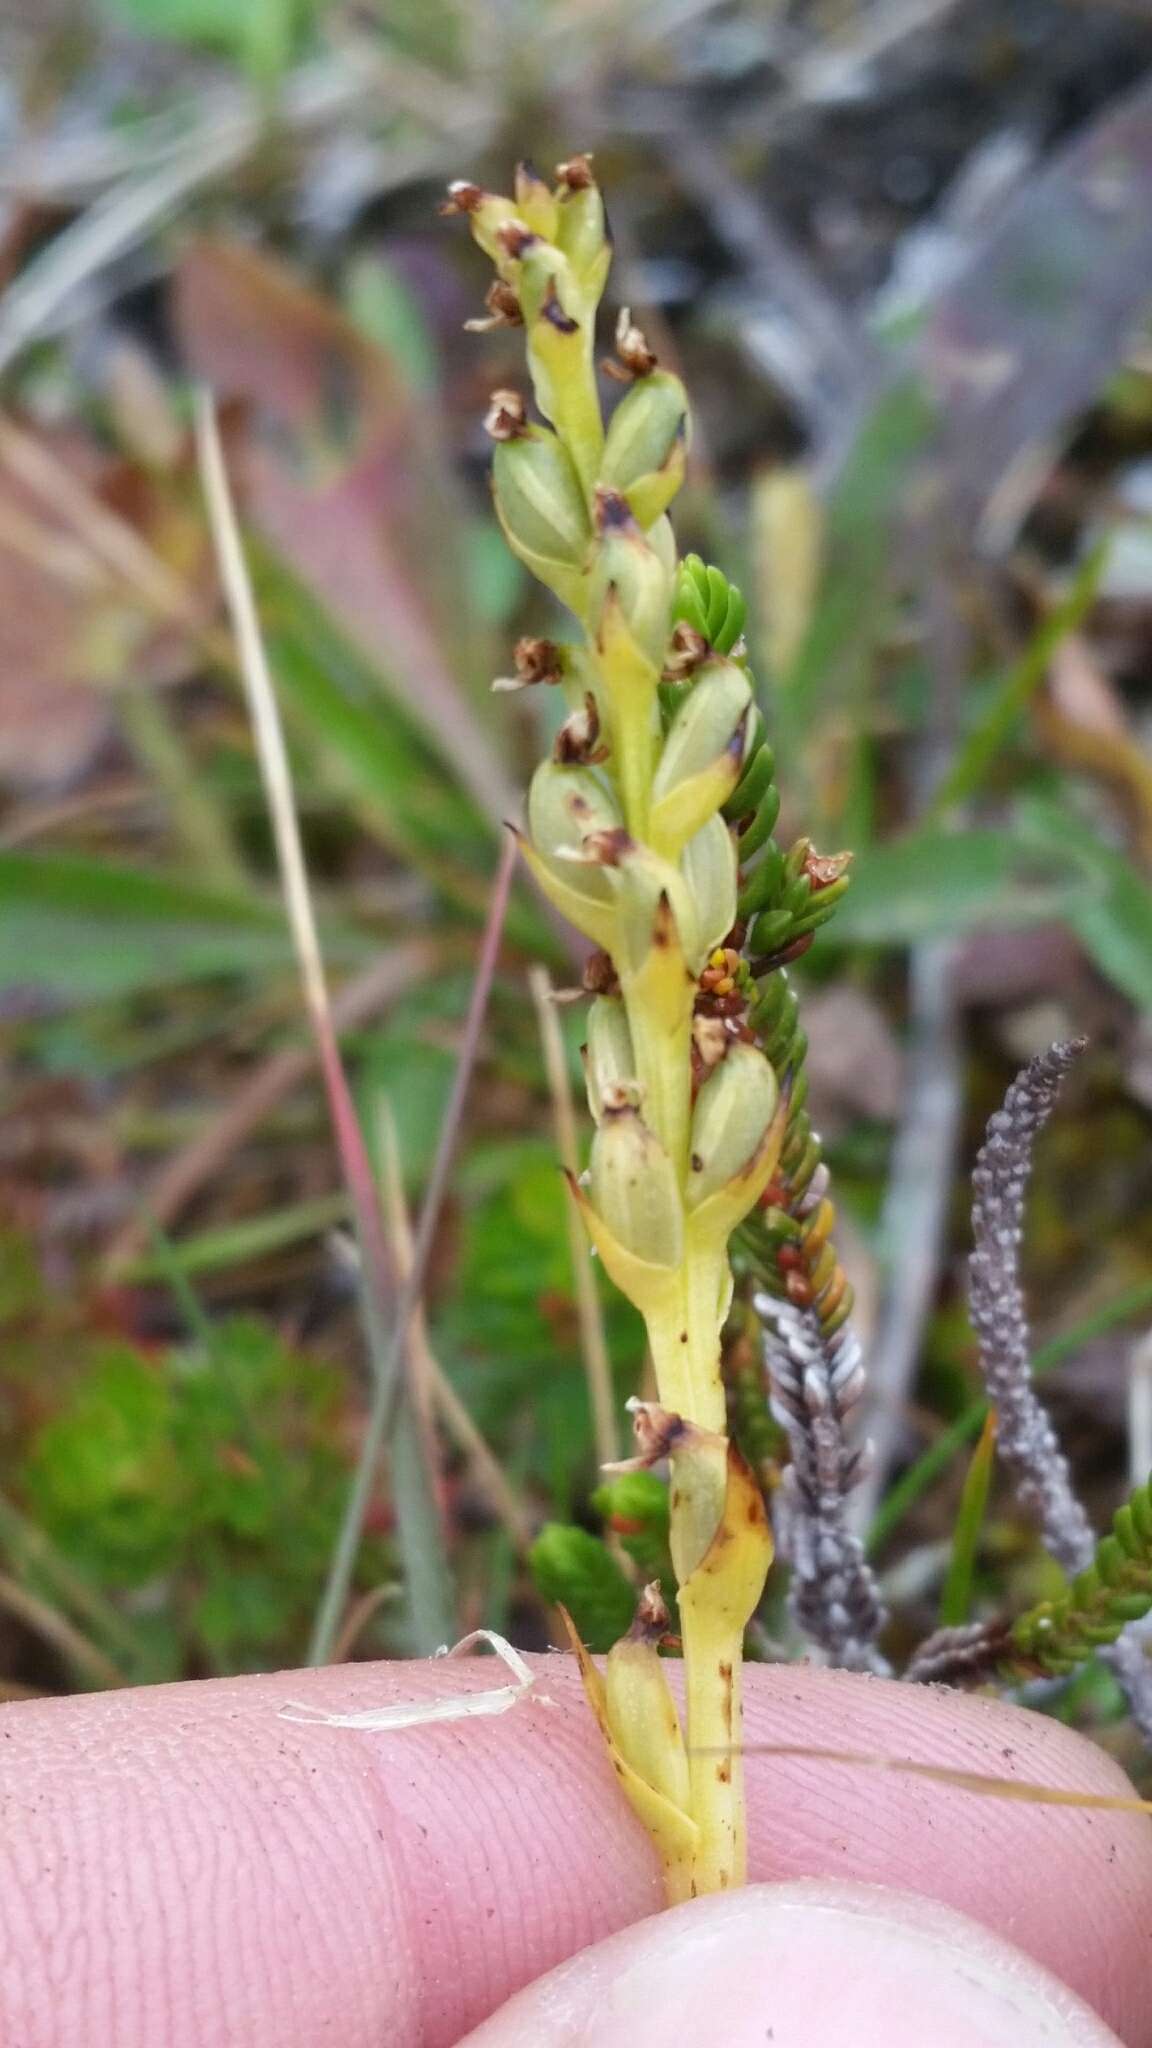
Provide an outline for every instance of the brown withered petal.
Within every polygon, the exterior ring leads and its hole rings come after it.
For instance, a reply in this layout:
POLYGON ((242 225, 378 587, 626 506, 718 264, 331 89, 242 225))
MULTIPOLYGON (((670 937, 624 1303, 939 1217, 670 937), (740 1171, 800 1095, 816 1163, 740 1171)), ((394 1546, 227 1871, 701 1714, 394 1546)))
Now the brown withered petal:
POLYGON ((524 222, 512 220, 503 224, 496 232, 496 241, 507 256, 513 259, 518 259, 540 239, 524 222))
POLYGON ((687 621, 679 620, 673 628, 670 644, 671 650, 663 671, 663 679, 671 681, 681 680, 692 674, 706 659, 711 651, 707 638, 687 621))
POLYGON ((824 888, 839 880, 851 864, 854 855, 848 851, 826 856, 819 855, 810 846, 805 858, 803 871, 811 881, 816 889, 824 888))
POLYGON ((658 1580, 654 1580, 643 1588, 637 1602, 633 1621, 628 1632, 631 1639, 648 1642, 661 1640, 668 1631, 671 1617, 658 1580))
POLYGON ((485 196, 484 189, 473 181, 457 180, 450 183, 447 190, 447 196, 441 203, 439 209, 441 215, 448 216, 471 213, 481 204, 485 196))
POLYGON ((619 977, 610 955, 602 949, 597 949, 590 953, 585 963, 582 977, 584 990, 591 995, 613 995, 619 992, 619 977))
POLYGON ((632 1420, 637 1457, 602 1469, 633 1471, 643 1469, 667 1457, 683 1443, 686 1433, 694 1428, 679 1415, 653 1402, 646 1402, 633 1396, 627 1404, 632 1420))
POLYGON ((501 389, 492 394, 484 423, 484 429, 491 439, 497 442, 507 442, 523 437, 527 430, 527 419, 525 401, 516 391, 501 389))
POLYGON ((615 333, 615 346, 618 359, 629 375, 638 378, 648 375, 657 366, 658 358, 649 345, 643 331, 632 319, 630 309, 623 307, 619 313, 615 333))
POLYGON ((465 331, 481 333, 503 328, 523 326, 523 315, 518 296, 504 280, 496 279, 490 286, 485 297, 485 304, 488 309, 487 317, 474 317, 464 323, 465 331))
POLYGON ((612 827, 591 832, 584 837, 582 845, 585 858, 594 864, 609 867, 618 866, 625 857, 634 850, 635 842, 625 827, 612 827))
POLYGON ((517 675, 524 684, 558 684, 562 678, 562 662, 559 648, 555 642, 543 637, 524 635, 516 642, 513 653, 517 675))
POLYGON ((589 189, 594 182, 591 154, 577 154, 570 159, 556 165, 556 176, 558 184, 571 192, 589 189))
POLYGON ((600 716, 595 696, 590 691, 585 694, 583 709, 572 713, 557 732, 553 747, 553 759, 562 765, 593 765, 607 757, 607 748, 600 745, 600 716))

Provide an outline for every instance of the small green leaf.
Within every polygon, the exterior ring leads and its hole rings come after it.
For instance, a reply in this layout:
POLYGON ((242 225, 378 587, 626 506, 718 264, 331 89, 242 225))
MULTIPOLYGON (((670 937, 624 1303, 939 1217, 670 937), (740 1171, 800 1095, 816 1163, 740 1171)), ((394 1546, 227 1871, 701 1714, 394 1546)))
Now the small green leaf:
POLYGON ((1082 817, 1054 804, 1034 799, 1021 809, 1021 829, 1024 843, 1040 850, 1046 858, 1064 861, 1077 875, 1078 885, 1068 898, 1067 915, 1078 938, 1101 972, 1143 1009, 1152 1010, 1152 890, 1123 854, 1098 839, 1082 817))
POLYGON ((1061 1597, 1040 1603, 1018 1618, 1011 1632, 1012 1651, 1027 1665, 1052 1676, 1064 1676, 1093 1655, 1098 1648, 1114 1642, 1129 1622, 1142 1619, 1152 1607, 1152 1481, 1136 1490, 1114 1516, 1112 1531, 1100 1540, 1091 1566, 1077 1575, 1061 1597))
POLYGON ((536 1588, 545 1600, 568 1608, 581 1638, 593 1652, 605 1652, 630 1628, 635 1606, 635 1590, 601 1540, 576 1526, 550 1522, 543 1527, 528 1556, 536 1588))

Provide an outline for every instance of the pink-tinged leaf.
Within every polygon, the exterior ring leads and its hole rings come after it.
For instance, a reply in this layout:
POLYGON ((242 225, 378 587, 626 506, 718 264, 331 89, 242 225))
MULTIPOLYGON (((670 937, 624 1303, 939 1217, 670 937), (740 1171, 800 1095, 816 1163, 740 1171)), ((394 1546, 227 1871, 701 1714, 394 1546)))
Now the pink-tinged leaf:
POLYGON ((453 553, 463 534, 460 512, 419 399, 384 353, 286 267, 239 246, 200 241, 187 248, 174 280, 176 319, 189 367, 212 386, 221 401, 240 401, 241 418, 234 441, 250 519, 377 664, 383 683, 401 695, 463 785, 495 820, 515 805, 513 788, 473 705, 457 683, 449 650, 453 629, 447 596, 459 567, 453 553))

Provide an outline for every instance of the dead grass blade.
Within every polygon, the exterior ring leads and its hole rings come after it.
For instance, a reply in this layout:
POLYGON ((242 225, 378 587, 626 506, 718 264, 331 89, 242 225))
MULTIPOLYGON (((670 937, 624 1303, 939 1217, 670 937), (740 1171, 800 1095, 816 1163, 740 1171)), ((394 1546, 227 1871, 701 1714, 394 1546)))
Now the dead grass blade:
POLYGON ((881 1754, 793 1744, 747 1744, 743 1754, 818 1761, 850 1767, 878 1770, 926 1779, 977 1795, 1031 1803, 1106 1811, 1152 1813, 1152 1801, 1133 1796, 1100 1794, 1043 1785, 941 1765, 905 1760, 881 1754))
MULTIPOLYGON (((317 1058, 313 1040, 278 1050, 263 1063, 196 1137, 162 1166, 142 1196, 140 1214, 131 1218, 109 1247, 104 1269, 110 1278, 120 1277, 146 1250, 155 1226, 167 1231, 180 1214, 262 1122, 309 1076, 317 1058)), ((331 1016, 337 1033, 357 1028, 378 1015, 430 972, 439 954, 430 941, 412 940, 387 951, 331 998, 331 1016)))
MULTIPOLYGON (((243 552, 211 397, 201 392, 196 409, 197 446, 212 531, 240 658, 240 666, 272 823, 284 895, 344 1178, 353 1207, 361 1266, 360 1306, 375 1376, 374 1410, 390 1421, 402 1377, 408 1317, 398 1310, 395 1328, 388 1329, 387 1306, 393 1295, 393 1274, 373 1173, 343 1066, 330 1004, 304 860, 287 751, 243 552)), ((437 1500, 436 1475, 424 1462, 417 1433, 404 1443, 403 1522, 399 1493, 396 1502, 401 1545, 410 1566, 408 1585, 415 1639, 421 1647, 434 1647, 451 1617, 450 1585, 437 1500)), ((349 1590, 363 1516, 362 1510, 350 1545, 343 1530, 338 1548, 342 1571, 330 1581, 325 1652, 330 1651, 349 1590)), ((366 1475, 364 1507, 376 1474, 378 1440, 366 1475)))
POLYGON ((379 1458, 390 1428, 398 1390, 399 1367, 413 1315, 421 1299, 426 1270, 442 1208, 500 946, 516 858, 516 845, 510 833, 503 844, 451 1092, 445 1111, 412 1251, 412 1262, 399 1294, 385 1372, 378 1376, 373 1401, 328 1578, 309 1649, 309 1663, 320 1664, 328 1661, 346 1599, 379 1458))

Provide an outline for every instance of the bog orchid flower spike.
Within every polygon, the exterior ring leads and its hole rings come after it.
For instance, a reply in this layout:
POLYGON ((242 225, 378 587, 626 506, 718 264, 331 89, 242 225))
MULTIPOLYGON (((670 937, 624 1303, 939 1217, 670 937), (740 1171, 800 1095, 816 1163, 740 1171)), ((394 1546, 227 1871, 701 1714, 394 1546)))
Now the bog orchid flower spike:
MULTIPOLYGON (((570 637, 521 640, 505 690, 548 683, 563 692, 568 717, 529 786, 523 856, 543 893, 592 944, 585 1062, 594 1132, 588 1169, 572 1190, 606 1273, 644 1316, 659 1400, 636 1409, 639 1463, 665 1462, 671 1475, 670 1538, 685 1668, 685 1720, 671 1698, 658 1648, 665 1623, 648 1588, 632 1631, 611 1651, 603 1679, 585 1660, 586 1685, 625 1790, 661 1850, 670 1899, 740 1883, 746 1871, 740 1685, 743 1633, 760 1599, 773 1551, 762 1491, 730 1435, 720 1339, 733 1297, 732 1235, 766 1214, 769 1228, 752 1231, 756 1283, 809 1315, 837 1429, 859 1390, 856 1357, 844 1325, 851 1299, 830 1242, 831 1207, 804 1103, 803 1048, 782 966, 805 949, 847 884, 847 856, 819 857, 806 840, 783 852, 771 837, 779 807, 773 765, 743 648, 744 602, 720 572, 678 557, 668 511, 685 475, 691 416, 681 380, 660 364, 630 310, 620 312, 610 376, 622 388, 605 425, 596 373, 596 318, 611 262, 602 201, 589 157, 560 164, 552 184, 521 164, 509 196, 461 180, 450 188, 446 211, 462 215, 496 272, 483 325, 522 325, 531 395, 499 389, 488 411, 495 509, 510 548, 571 616, 570 637)), ((865 1661, 880 1609, 845 1538, 829 1614, 853 1661, 865 1661)), ((851 1484, 853 1454, 837 1450, 837 1488, 851 1484)), ((790 1527, 800 1531, 811 1488, 804 1479, 790 1527)))

